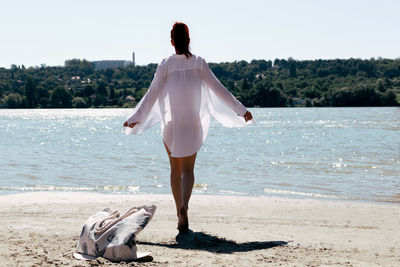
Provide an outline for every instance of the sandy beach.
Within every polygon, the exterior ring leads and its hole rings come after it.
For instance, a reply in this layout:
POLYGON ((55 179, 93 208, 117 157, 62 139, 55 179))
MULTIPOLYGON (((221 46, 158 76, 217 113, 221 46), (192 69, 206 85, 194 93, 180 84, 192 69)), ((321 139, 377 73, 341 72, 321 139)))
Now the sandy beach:
POLYGON ((32 192, 0 196, 1 217, 0 244, 0 266, 7 266, 189 266, 275 266, 279 265, 298 266, 400 266, 400 208, 399 204, 346 201, 338 201, 307 199, 289 199, 273 197, 258 197, 193 195, 189 212, 191 233, 184 237, 177 236, 175 208, 171 195, 129 195, 70 192, 32 192), (106 207, 118 209, 122 212, 133 206, 150 203, 157 205, 157 210, 151 222, 137 237, 139 251, 151 251, 152 257, 143 262, 113 263, 101 258, 87 262, 74 259, 72 254, 75 250, 82 225, 91 214, 106 207))

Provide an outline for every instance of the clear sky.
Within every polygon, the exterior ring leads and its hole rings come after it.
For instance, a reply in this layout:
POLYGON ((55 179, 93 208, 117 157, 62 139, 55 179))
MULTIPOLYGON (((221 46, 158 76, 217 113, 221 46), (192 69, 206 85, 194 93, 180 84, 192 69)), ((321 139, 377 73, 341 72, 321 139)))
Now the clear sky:
POLYGON ((296 59, 359 58, 381 57, 386 58, 400 58, 400 0, 248 0, 159 0, 2 0, 0 7, 0 67, 9 68, 11 64, 30 66, 49 65, 63 65, 66 59, 78 58, 90 60, 115 59, 131 60, 132 50, 136 55, 136 63, 140 65, 151 63, 157 63, 174 52, 170 42, 170 30, 174 21, 182 21, 188 24, 190 31, 192 52, 202 56, 209 62, 222 62, 240 60, 287 58, 292 57, 296 59))

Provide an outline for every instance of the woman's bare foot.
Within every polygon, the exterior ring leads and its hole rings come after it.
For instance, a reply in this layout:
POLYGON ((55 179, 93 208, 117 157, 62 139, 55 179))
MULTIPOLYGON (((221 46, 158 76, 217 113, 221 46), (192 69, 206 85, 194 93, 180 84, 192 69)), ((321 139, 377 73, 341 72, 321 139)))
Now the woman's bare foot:
POLYGON ((187 208, 183 206, 179 209, 178 224, 178 229, 180 233, 184 233, 188 232, 189 228, 188 218, 187 213, 187 208))

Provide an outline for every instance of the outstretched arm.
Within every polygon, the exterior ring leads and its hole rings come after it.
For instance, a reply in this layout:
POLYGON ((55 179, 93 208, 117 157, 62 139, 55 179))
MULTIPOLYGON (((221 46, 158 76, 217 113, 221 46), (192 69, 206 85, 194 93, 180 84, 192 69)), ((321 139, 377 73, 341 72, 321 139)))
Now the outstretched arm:
POLYGON ((149 113, 153 106, 155 102, 163 87, 165 79, 165 66, 163 61, 157 68, 155 75, 149 88, 142 100, 137 104, 137 108, 133 115, 123 124, 124 127, 128 127, 133 128, 136 124, 141 122, 144 116, 149 113))
POLYGON ((247 121, 252 119, 252 115, 244 106, 244 105, 235 98, 221 83, 215 76, 205 61, 203 61, 203 69, 202 71, 203 75, 203 79, 207 86, 221 99, 234 111, 236 112, 238 116, 243 116, 247 123, 247 121))

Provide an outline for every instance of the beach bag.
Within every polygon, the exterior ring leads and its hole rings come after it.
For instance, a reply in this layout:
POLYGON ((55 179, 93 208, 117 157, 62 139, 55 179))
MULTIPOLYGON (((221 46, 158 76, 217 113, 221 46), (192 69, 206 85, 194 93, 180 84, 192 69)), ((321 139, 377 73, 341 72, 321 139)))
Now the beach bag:
POLYGON ((133 260, 148 256, 150 252, 138 253, 135 239, 138 233, 143 230, 152 218, 156 209, 155 205, 146 206, 133 207, 121 216, 118 210, 112 211, 108 209, 98 212, 88 218, 82 229, 76 251, 73 255, 76 259, 87 260, 92 260, 98 257, 103 257, 111 261, 124 261, 133 260))

